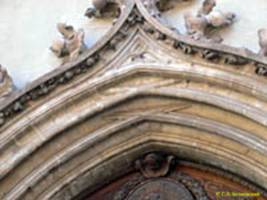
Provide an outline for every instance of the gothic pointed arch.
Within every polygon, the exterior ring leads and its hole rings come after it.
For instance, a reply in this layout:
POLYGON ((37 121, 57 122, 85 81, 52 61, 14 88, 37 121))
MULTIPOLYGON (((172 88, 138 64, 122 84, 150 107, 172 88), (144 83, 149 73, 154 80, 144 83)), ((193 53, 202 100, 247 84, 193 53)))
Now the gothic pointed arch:
POLYGON ((149 190, 158 189, 163 185, 175 195, 184 195, 184 199, 213 199, 217 188, 220 193, 223 189, 249 193, 258 192, 261 199, 266 199, 267 183, 267 98, 266 78, 267 59, 246 50, 194 39, 181 35, 163 23, 161 17, 151 15, 151 10, 155 13, 160 12, 156 5, 148 8, 146 0, 118 0, 120 8, 120 15, 111 29, 96 45, 79 56, 78 60, 66 64, 37 80, 23 90, 12 94, 0 106, 0 199, 14 200, 19 199, 94 199, 98 198, 117 199, 135 199, 146 191, 151 199, 156 195, 163 195, 164 191, 155 194, 149 190), (224 180, 224 187, 220 188, 220 180, 224 180))

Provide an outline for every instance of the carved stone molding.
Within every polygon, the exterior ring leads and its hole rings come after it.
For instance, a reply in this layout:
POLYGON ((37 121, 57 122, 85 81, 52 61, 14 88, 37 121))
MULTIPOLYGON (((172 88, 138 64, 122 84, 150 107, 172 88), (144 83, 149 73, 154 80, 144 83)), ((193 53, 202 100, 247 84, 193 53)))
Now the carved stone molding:
MULTIPOLYGON (((40 98, 48 94, 57 88, 71 82, 76 77, 87 72, 98 63, 97 61, 101 60, 101 54, 116 48, 123 41, 127 40, 132 30, 131 27, 137 26, 156 39, 173 47, 173 53, 179 50, 187 55, 202 58, 210 62, 218 64, 244 66, 249 65, 257 75, 266 76, 267 66, 267 60, 254 54, 248 50, 244 49, 238 49, 220 44, 214 44, 207 41, 196 41, 178 34, 178 31, 174 31, 168 27, 166 27, 150 15, 145 5, 146 1, 134 0, 123 0, 119 5, 121 13, 116 23, 104 39, 97 43, 95 47, 87 51, 75 61, 62 66, 60 70, 57 70, 49 74, 34 82, 28 87, 23 90, 13 94, 0 105, 0 110, 1 116, 4 116, 4 121, 6 121, 14 116, 21 111, 28 107, 29 102, 40 98)), ((79 48, 83 46, 80 39, 79 48)))
MULTIPOLYGON (((225 45, 201 40, 197 41, 166 26, 159 17, 153 17, 144 0, 120 0, 118 5, 120 9, 120 14, 118 19, 105 36, 92 47, 79 56, 77 60, 66 63, 54 71, 35 81, 23 90, 14 93, 0 104, 0 160, 3 164, 0 168, 0 184, 4 189, 0 192, 0 196, 10 200, 23 199, 70 199, 88 188, 92 191, 101 184, 106 184, 122 175, 123 170, 133 170, 139 176, 118 193, 118 199, 135 198, 149 186, 160 189, 160 194, 164 193, 160 186, 167 185, 171 188, 179 188, 179 193, 187 198, 195 197, 206 198, 204 185, 187 173, 180 173, 174 155, 181 158, 211 165, 245 178, 253 183, 266 189, 266 146, 267 104, 266 75, 267 59, 244 49, 233 48, 225 45), (153 153, 144 155, 144 151, 153 153), (142 182, 149 185, 138 185, 142 182)), ((149 192, 148 197, 160 199, 160 195, 149 192)))

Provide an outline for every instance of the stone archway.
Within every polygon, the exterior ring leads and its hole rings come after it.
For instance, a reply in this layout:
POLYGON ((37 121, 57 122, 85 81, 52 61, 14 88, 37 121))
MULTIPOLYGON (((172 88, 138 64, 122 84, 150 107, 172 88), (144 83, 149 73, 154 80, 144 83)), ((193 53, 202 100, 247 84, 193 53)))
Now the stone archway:
MULTIPOLYGON (((177 162, 173 173, 179 172, 179 168, 186 170, 181 163, 193 163, 191 172, 195 170, 202 174, 203 168, 197 169, 199 165, 222 172, 241 181, 231 181, 228 177, 211 171, 208 177, 218 177, 218 180, 225 179, 240 188, 246 188, 253 193, 259 191, 263 199, 267 188, 267 135, 267 102, 266 79, 264 75, 265 61, 259 56, 219 44, 212 44, 201 41, 196 41, 178 34, 160 23, 160 19, 151 17, 142 0, 126 0, 119 2, 123 9, 115 25, 104 39, 80 56, 78 60, 65 64, 59 69, 41 78, 22 91, 15 93, 0 105, 1 114, 0 155, 0 197, 4 199, 74 199, 85 194, 89 197, 105 191, 103 187, 121 180, 128 173, 139 173, 134 169, 135 161, 152 152, 158 152, 162 155, 173 156, 177 162)), ((160 172, 152 178, 165 177, 159 182, 144 182, 151 188, 164 184, 179 188, 174 195, 183 194, 188 198, 196 198, 182 182, 168 182, 169 169, 161 171, 162 162, 153 162, 157 166, 149 168, 160 172)), ((129 198, 133 198, 147 188, 133 188, 129 198)), ((203 194, 210 192, 201 186, 203 194)), ((197 175, 193 173, 192 180, 196 179, 197 175)), ((151 178, 149 174, 141 177, 151 178)), ((162 156, 163 164, 166 156, 162 156)))

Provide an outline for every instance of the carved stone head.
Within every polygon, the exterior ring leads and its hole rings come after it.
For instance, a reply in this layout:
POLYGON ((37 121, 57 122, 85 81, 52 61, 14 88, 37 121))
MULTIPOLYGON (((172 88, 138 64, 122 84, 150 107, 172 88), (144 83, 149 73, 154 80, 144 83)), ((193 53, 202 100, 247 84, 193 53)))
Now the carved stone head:
POLYGON ((201 15, 208 15, 213 9, 216 5, 216 1, 214 0, 204 0, 203 5, 202 3, 202 8, 200 10, 198 14, 201 15))
POLYGON ((217 10, 216 11, 212 11, 209 15, 206 16, 206 18, 209 24, 210 25, 218 28, 230 25, 233 23, 236 17, 236 15, 234 13, 230 12, 224 12, 217 10))
POLYGON ((141 159, 136 161, 135 164, 136 169, 140 170, 143 175, 147 178, 160 177, 165 176, 169 171, 172 165, 174 160, 174 156, 170 155, 169 156, 157 154, 155 153, 150 153, 141 159))
POLYGON ((159 170, 161 167, 163 161, 164 163, 164 158, 154 153, 152 153, 147 155, 146 155, 144 159, 143 164, 150 170, 159 170))
POLYGON ((67 25, 63 23, 58 23, 57 26, 58 31, 60 32, 65 39, 70 39, 74 36, 75 32, 74 28, 72 27, 74 26, 67 25))

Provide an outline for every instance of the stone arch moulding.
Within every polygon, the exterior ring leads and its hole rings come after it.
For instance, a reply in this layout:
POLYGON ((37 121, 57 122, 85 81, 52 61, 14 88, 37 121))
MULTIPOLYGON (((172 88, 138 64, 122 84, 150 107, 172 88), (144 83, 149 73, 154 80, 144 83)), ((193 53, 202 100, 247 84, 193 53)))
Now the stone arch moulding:
MULTIPOLYGON (((121 8, 120 16, 108 34, 91 49, 80 55, 78 60, 64 65, 34 82, 22 91, 16 92, 4 100, 0 107, 0 199, 73 199, 91 195, 111 183, 130 173, 137 173, 137 179, 129 179, 128 185, 119 187, 118 192, 110 199, 121 199, 128 192, 124 190, 131 183, 143 182, 154 187, 164 182, 172 188, 174 184, 188 199, 196 198, 202 193, 209 200, 207 188, 203 182, 196 182, 196 174, 191 171, 191 176, 181 173, 185 166, 214 173, 233 184, 241 185, 247 191, 260 192, 262 199, 266 199, 267 181, 267 102, 266 73, 267 59, 246 50, 234 48, 220 44, 212 44, 205 41, 197 41, 181 35, 162 24, 161 20, 150 15, 143 0, 120 0, 119 4, 121 8), (174 175, 179 182, 168 182, 174 175), (196 188, 188 187, 191 182, 196 183, 196 188)), ((143 188, 134 189, 129 194, 138 195, 143 188)))

